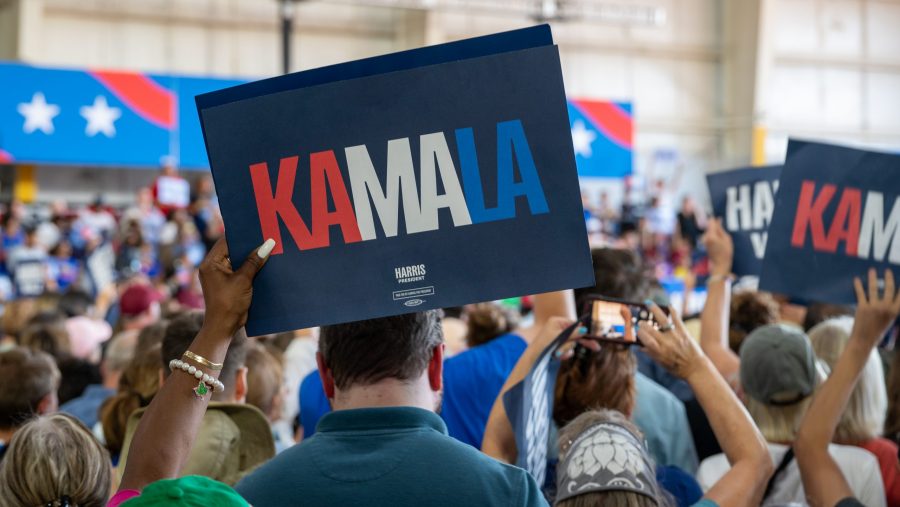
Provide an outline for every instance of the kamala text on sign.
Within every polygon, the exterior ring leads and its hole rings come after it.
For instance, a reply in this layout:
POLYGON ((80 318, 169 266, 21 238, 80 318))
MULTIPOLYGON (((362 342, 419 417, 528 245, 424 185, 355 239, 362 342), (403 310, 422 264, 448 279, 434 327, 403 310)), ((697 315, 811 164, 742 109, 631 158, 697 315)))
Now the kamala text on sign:
POLYGON ((298 156, 281 159, 278 172, 278 185, 273 193, 267 163, 259 163, 249 166, 263 235, 274 238, 278 244, 272 254, 282 254, 282 241, 278 219, 282 219, 299 250, 329 247, 329 226, 340 226, 344 243, 373 240, 377 238, 372 206, 382 227, 383 237, 397 236, 401 193, 403 205, 406 235, 439 229, 439 209, 449 209, 454 227, 515 217, 517 196, 525 197, 531 214, 548 213, 548 207, 521 121, 499 122, 496 131, 498 152, 496 170, 497 192, 493 199, 498 206, 488 209, 485 204, 483 186, 471 127, 456 130, 456 141, 465 193, 458 179, 447 141, 442 132, 420 135, 420 189, 417 185, 409 137, 387 142, 386 186, 382 187, 365 144, 344 149, 353 197, 352 204, 333 150, 312 153, 309 158, 312 209, 309 228, 292 202, 298 163, 298 156), (438 195, 438 179, 445 192, 438 195), (329 211, 329 200, 333 203, 334 211, 329 211), (513 168, 515 158, 518 171, 513 168))
POLYGON ((844 187, 838 196, 838 186, 831 184, 818 185, 814 180, 802 182, 801 192, 790 244, 801 249, 809 241, 815 251, 835 253, 841 248, 847 256, 884 261, 886 257, 890 263, 900 265, 900 197, 896 197, 886 208, 884 193, 876 191, 863 192, 860 188, 844 187), (827 229, 824 221, 825 211, 833 202, 837 202, 837 208, 827 229), (885 209, 889 212, 885 220, 885 209))

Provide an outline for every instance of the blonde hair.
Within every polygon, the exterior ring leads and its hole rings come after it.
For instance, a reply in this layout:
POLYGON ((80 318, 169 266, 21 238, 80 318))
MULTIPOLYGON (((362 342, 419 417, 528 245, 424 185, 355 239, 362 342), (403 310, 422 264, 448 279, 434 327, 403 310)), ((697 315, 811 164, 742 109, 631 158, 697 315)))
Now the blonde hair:
POLYGON ((745 406, 762 434, 768 442, 789 443, 795 439, 797 430, 812 398, 810 396, 795 404, 784 406, 768 405, 746 395, 745 400, 745 406))
MULTIPOLYGON (((835 434, 835 441, 852 444, 860 443, 880 436, 884 429, 887 407, 887 393, 885 384, 883 367, 877 352, 873 350, 870 354, 858 381, 855 386, 839 422, 835 434)), ((849 340, 854 322, 852 317, 838 317, 821 322, 810 330, 809 335, 817 357, 833 368, 849 340)))
MULTIPOLYGON (((781 443, 792 443, 812 399, 811 395, 796 403, 788 405, 768 405, 744 394, 744 404, 759 430, 768 442, 781 443)), ((827 379, 828 371, 823 366, 820 361, 816 361, 816 387, 827 379)))
POLYGON ((245 363, 247 370, 247 386, 246 403, 257 407, 268 419, 272 418, 274 410, 281 394, 283 375, 283 366, 281 361, 264 346, 258 343, 253 343, 247 347, 245 363))
POLYGON ((111 483, 111 469, 109 455, 83 424, 73 417, 63 414, 35 418, 18 430, 12 439, 0 468, 0 507, 38 506, 62 504, 62 497, 67 497, 70 505, 81 507, 104 507, 109 496, 111 483))

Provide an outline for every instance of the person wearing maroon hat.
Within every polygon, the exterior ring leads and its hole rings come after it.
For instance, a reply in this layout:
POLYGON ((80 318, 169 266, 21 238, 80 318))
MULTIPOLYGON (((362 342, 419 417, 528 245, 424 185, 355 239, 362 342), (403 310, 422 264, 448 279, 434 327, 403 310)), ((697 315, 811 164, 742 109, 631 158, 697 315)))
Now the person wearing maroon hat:
POLYGON ((136 332, 159 320, 161 311, 160 306, 163 296, 152 286, 145 284, 136 284, 128 287, 121 295, 119 304, 121 316, 120 321, 122 332, 132 331, 136 332))

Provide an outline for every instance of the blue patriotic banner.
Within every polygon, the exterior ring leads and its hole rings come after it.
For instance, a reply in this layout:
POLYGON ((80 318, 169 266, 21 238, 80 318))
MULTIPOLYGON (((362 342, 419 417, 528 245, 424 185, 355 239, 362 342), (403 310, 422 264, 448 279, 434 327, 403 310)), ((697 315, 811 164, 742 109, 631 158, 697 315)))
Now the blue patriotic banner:
POLYGON ((573 98, 568 101, 570 124, 579 177, 588 178, 623 178, 633 173, 633 119, 632 104, 628 102, 601 101, 577 98, 573 98))
POLYGON ((0 163, 85 164, 127 167, 158 167, 167 160, 185 169, 202 169, 208 166, 194 100, 195 95, 239 84, 245 81, 160 75, 92 69, 67 70, 0 62, 0 82, 3 92, 0 96, 0 163))

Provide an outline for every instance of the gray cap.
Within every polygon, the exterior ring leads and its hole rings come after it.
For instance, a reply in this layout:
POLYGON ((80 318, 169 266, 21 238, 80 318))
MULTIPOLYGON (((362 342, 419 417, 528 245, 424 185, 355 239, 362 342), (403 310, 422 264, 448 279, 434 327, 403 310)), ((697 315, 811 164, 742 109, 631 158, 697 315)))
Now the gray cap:
POLYGON ((744 340, 740 350, 740 378, 744 392, 754 399, 765 404, 782 406, 798 403, 813 393, 816 385, 816 358, 809 339, 806 334, 796 328, 780 324, 762 326, 754 331, 744 340))

